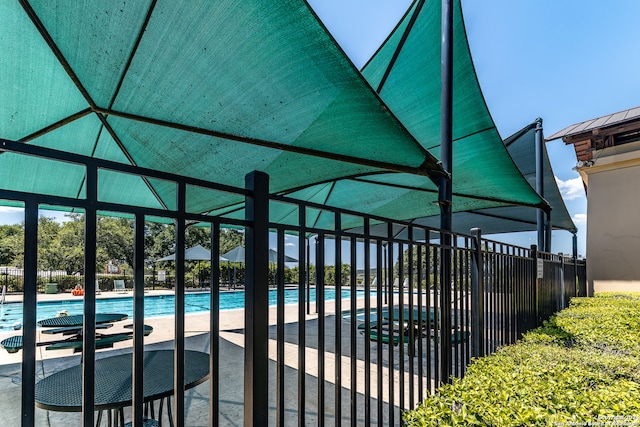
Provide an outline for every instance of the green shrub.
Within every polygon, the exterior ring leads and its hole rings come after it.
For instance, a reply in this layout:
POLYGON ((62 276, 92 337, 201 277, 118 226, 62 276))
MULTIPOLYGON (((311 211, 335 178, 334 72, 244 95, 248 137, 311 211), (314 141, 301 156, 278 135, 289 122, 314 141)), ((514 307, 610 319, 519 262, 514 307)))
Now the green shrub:
POLYGON ((604 294, 594 298, 574 298, 569 308, 557 314, 541 327, 526 334, 518 344, 504 347, 491 356, 474 360, 463 379, 441 387, 415 410, 404 414, 405 424, 415 426, 545 426, 572 425, 640 425, 640 294, 604 294))

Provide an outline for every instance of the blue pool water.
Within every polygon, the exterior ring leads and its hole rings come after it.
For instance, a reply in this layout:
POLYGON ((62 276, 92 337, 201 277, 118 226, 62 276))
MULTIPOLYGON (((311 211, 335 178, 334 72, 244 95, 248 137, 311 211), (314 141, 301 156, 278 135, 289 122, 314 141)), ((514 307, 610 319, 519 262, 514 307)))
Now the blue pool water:
MULTIPOLYGON (((69 315, 83 314, 83 300, 78 300, 68 300, 39 302, 37 306, 36 319, 40 320, 53 317, 62 310, 66 310, 69 315)), ((175 295, 157 295, 155 296, 145 296, 145 318, 175 315, 175 295)), ((96 300, 96 313, 120 313, 127 314, 131 319, 133 316, 133 297, 120 297, 118 298, 101 298, 96 300)), ((12 328, 15 323, 21 323, 23 318, 22 303, 5 303, 0 306, 0 329, 12 328)), ((185 293, 185 310, 187 314, 210 311, 210 295, 207 291, 202 293, 185 293)), ((240 309, 244 307, 244 291, 220 292, 220 310, 229 310, 240 309)), ((294 304, 298 302, 298 289, 285 289, 285 304, 294 304)), ((269 293, 269 306, 276 306, 277 292, 274 288, 269 293)), ((335 290, 328 287, 325 291, 325 300, 335 300, 335 290)), ((347 300, 350 296, 350 289, 342 290, 342 298, 347 300)), ((315 302, 315 289, 311 288, 310 293, 310 300, 315 302)), ((364 297, 364 291, 357 291, 357 297, 364 297)), ((371 296, 376 294, 372 291, 371 296)))

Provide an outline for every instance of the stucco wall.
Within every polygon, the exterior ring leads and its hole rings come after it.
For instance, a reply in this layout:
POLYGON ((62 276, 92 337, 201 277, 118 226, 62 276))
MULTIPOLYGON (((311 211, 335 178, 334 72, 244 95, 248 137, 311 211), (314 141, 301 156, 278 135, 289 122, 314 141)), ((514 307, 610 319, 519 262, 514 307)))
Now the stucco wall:
POLYGON ((619 167, 619 168, 606 168, 600 171, 596 168, 588 173, 588 212, 587 235, 587 275, 590 289, 596 292, 611 291, 640 291, 640 165, 619 167))

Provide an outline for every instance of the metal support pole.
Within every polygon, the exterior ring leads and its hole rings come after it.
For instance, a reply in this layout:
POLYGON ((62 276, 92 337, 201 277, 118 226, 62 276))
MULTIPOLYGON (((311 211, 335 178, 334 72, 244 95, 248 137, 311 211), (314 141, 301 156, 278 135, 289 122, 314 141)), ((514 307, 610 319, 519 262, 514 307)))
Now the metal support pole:
POLYGON ((132 393, 132 419, 133 425, 142 425, 143 421, 144 383, 144 255, 145 233, 145 215, 138 212, 135 216, 134 235, 134 297, 134 314, 133 318, 134 334, 132 373, 133 380, 132 393))
POLYGON ((324 408, 325 404, 325 336, 325 273, 324 275, 325 255, 325 238, 324 234, 320 234, 316 237, 315 256, 316 262, 315 301, 316 313, 318 313, 317 351, 318 361, 317 376, 318 374, 317 391, 318 413, 318 419, 323 421, 325 412, 324 408))
MULTIPOLYGON (((210 261, 211 268, 210 273, 210 376, 211 379, 220 378, 219 373, 220 339, 220 311, 219 307, 220 281, 220 224, 211 224, 210 237, 211 256, 210 261)), ((219 402, 220 398, 219 393, 219 381, 215 380, 209 380, 209 391, 210 401, 209 412, 210 426, 218 426, 220 419, 219 402)))
POLYGON ((179 216, 176 221, 176 226, 175 230, 176 236, 176 260, 175 313, 174 326, 175 324, 174 367, 174 399, 173 403, 174 409, 175 421, 178 426, 184 426, 184 417, 185 413, 184 406, 185 389, 184 384, 185 377, 184 373, 185 359, 184 353, 185 347, 185 246, 186 224, 184 214, 186 210, 186 186, 185 182, 179 182, 177 196, 177 209, 179 216))
MULTIPOLYGON (((298 256, 300 269, 299 270, 299 285, 298 294, 299 298, 298 311, 298 344, 301 349, 305 348, 306 344, 306 322, 305 307, 306 277, 308 277, 308 264, 306 261, 308 254, 308 244, 306 245, 301 240, 305 238, 306 214, 306 209, 301 207, 299 210, 299 224, 303 227, 299 234, 299 241, 298 256)), ((298 427, 304 427, 306 423, 305 417, 306 397, 306 351, 298 351, 298 400, 297 405, 298 415, 298 427)))
POLYGON ((484 309, 483 305, 484 297, 484 286, 483 270, 484 270, 481 244, 482 234, 480 228, 472 228, 471 233, 473 238, 471 241, 472 246, 471 263, 471 282, 472 312, 471 357, 480 357, 484 355, 483 348, 484 326, 484 309))
POLYGON ((545 229, 545 249, 544 247, 545 252, 551 253, 552 235, 552 228, 551 211, 546 212, 545 229))
POLYGON ((97 212, 95 207, 98 199, 98 170, 95 164, 88 164, 86 171, 86 196, 91 205, 85 211, 85 281, 83 339, 82 373, 83 393, 83 402, 82 417, 84 425, 91 425, 95 423, 94 417, 95 387, 95 352, 96 330, 95 324, 96 306, 95 288, 96 268, 97 212))
POLYGON ((305 278, 306 288, 306 297, 307 315, 311 314, 310 303, 310 239, 308 236, 306 239, 306 274, 305 278))
POLYGON ((387 248, 387 243, 383 243, 384 255, 384 261, 383 259, 384 265, 384 305, 388 304, 388 297, 390 284, 389 281, 388 266, 387 261, 388 263, 387 248))
MULTIPOLYGON (((536 185, 536 191, 540 197, 544 197, 544 159, 543 152, 544 154, 542 119, 537 117, 536 122, 535 145, 536 185)), ((541 250, 546 250, 545 239, 545 213, 540 207, 537 211, 537 247, 541 250)))
POLYGON ((268 411, 269 380, 268 351, 268 292, 269 210, 269 176, 263 172, 255 171, 245 175, 245 187, 251 193, 246 198, 245 218, 249 224, 245 235, 246 247, 245 306, 245 351, 244 374, 244 426, 264 426, 269 424, 268 411))
POLYGON ((37 203, 29 201, 25 205, 24 255, 24 285, 23 308, 23 320, 22 381, 22 409, 22 426, 31 427, 35 425, 35 405, 34 401, 36 376, 36 316, 37 294, 37 265, 38 207, 37 203))
POLYGON ((442 177, 440 181, 438 202, 440 207, 441 215, 440 227, 442 231, 441 236, 442 253, 441 262, 441 291, 440 295, 441 305, 441 370, 441 382, 451 382, 452 365, 451 344, 451 258, 452 202, 452 109, 453 57, 453 2, 449 0, 442 0, 442 34, 441 57, 441 159, 443 168, 448 175, 442 177))

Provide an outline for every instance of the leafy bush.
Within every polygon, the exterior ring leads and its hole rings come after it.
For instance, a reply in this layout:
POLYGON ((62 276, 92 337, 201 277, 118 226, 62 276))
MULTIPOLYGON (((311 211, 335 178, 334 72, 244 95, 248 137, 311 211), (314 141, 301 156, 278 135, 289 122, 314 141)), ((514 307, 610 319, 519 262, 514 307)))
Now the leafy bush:
POLYGON ((541 327, 526 334, 518 344, 501 348, 496 354, 474 360, 463 379, 441 387, 418 408, 405 414, 405 424, 415 426, 547 426, 572 425, 640 425, 640 294, 602 294, 594 298, 574 298, 569 308, 559 313, 541 327))

